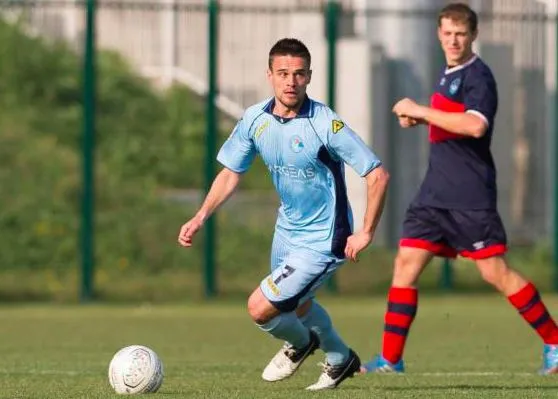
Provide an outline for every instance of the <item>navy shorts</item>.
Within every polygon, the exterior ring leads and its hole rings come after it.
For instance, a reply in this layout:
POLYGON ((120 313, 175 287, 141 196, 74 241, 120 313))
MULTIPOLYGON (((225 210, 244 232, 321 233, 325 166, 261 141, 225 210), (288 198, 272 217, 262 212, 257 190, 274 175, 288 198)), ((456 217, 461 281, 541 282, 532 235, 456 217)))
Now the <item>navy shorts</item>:
POLYGON ((400 247, 410 247, 426 249, 438 256, 454 258, 458 255, 473 259, 482 259, 505 254, 507 249, 507 239, 504 227, 497 210, 485 209, 480 210, 454 209, 445 209, 411 204, 406 213, 400 243, 400 247))

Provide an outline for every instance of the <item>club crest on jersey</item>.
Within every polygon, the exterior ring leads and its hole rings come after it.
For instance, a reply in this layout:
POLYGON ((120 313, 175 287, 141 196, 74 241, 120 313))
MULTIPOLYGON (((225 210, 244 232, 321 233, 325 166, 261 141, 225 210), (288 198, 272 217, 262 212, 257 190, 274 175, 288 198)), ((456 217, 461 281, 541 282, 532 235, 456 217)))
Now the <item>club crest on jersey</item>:
POLYGON ((333 120, 332 123, 332 132, 335 134, 339 132, 344 126, 344 124, 342 121, 338 120, 333 120))
POLYGON ((442 77, 439 84, 440 86, 444 86, 446 82, 446 78, 444 77, 442 77))
POLYGON ((302 151, 304 147, 304 145, 301 138, 298 136, 293 136, 291 140, 291 148, 293 152, 298 153, 302 151))
POLYGON ((451 83, 449 89, 449 93, 452 95, 456 94, 459 89, 461 83, 461 79, 459 78, 455 78, 451 83))

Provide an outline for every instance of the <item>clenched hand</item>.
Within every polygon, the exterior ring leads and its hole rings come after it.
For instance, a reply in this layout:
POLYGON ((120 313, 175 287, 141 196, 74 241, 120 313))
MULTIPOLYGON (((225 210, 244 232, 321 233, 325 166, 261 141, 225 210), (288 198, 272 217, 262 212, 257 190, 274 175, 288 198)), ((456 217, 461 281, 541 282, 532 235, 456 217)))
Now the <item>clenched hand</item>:
POLYGON ((195 234, 200 230, 203 225, 203 221, 198 217, 194 217, 187 222, 181 227, 180 232, 178 238, 178 242, 181 246, 186 247, 192 247, 192 240, 195 234))
POLYGON ((360 231, 348 237, 347 242, 345 249, 345 256, 350 260, 354 262, 358 262, 358 254, 370 244, 373 238, 373 233, 367 233, 363 231, 360 231))

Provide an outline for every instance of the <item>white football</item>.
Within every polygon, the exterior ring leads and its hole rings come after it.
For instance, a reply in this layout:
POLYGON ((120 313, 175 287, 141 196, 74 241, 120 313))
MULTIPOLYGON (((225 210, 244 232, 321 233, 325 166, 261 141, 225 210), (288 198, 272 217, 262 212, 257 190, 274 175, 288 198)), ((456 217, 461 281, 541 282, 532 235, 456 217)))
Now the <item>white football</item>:
POLYGON ((110 384, 117 394, 131 394, 154 393, 159 389, 163 381, 163 365, 157 354, 151 349, 145 346, 137 345, 133 345, 122 348, 114 355, 110 363, 108 374, 110 384))

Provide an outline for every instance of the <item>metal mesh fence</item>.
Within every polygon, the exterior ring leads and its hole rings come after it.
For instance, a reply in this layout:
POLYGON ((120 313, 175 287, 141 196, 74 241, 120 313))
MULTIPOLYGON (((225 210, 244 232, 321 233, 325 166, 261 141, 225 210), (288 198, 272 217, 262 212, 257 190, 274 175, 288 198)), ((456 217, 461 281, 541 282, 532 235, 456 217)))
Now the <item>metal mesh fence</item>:
MULTIPOLYGON (((341 12, 338 16, 337 110, 365 139, 386 163, 392 175, 392 186, 378 241, 382 246, 396 242, 405 208, 417 189, 428 163, 428 145, 425 129, 412 133, 399 129, 389 111, 398 98, 408 96, 426 104, 443 63, 436 36, 437 11, 447 2, 440 0, 384 0, 356 1, 341 1, 341 12)), ((499 86, 500 105, 493 142, 493 151, 498 169, 499 207, 512 242, 534 244, 550 240, 553 211, 553 171, 556 95, 556 1, 516 0, 470 0, 470 4, 480 12, 480 31, 475 50, 493 69, 499 86)), ((326 102, 327 40, 324 1, 276 1, 272 8, 267 1, 224 0, 220 3, 218 62, 219 108, 233 120, 241 115, 245 107, 272 94, 265 79, 268 49, 278 39, 285 36, 301 38, 312 52, 314 73, 309 95, 326 102)), ((204 1, 163 0, 159 1, 98 1, 97 40, 99 48, 113 50, 123 55, 137 71, 160 87, 169 87, 175 82, 183 83, 201 96, 207 91, 208 49, 207 5, 204 1)), ((29 33, 52 40, 63 40, 79 53, 83 42, 84 22, 83 1, 0 1, 0 13, 10 21, 23 23, 29 33)), ((230 216, 250 224, 261 222, 268 234, 272 230, 274 196, 244 193, 240 200, 229 206, 230 216)), ((351 182, 350 187, 359 219, 363 199, 357 183, 351 182)), ((202 187, 173 187, 197 191, 202 187)), ((200 196, 185 195, 191 202, 200 196)))

